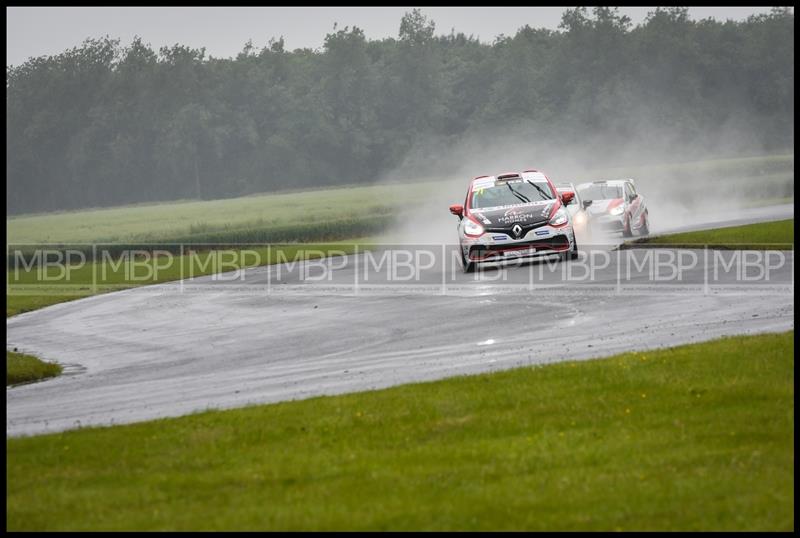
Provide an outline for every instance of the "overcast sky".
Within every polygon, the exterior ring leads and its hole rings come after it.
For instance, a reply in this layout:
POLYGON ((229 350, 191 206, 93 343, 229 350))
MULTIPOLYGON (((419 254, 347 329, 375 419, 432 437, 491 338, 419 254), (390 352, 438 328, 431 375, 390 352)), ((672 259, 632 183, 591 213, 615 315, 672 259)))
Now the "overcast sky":
MULTIPOLYGON (((270 38, 284 36, 286 49, 321 47, 325 35, 331 31, 335 21, 342 27, 355 25, 363 29, 368 39, 397 37, 401 16, 412 7, 303 7, 162 7, 7 7, 7 65, 19 65, 30 57, 55 54, 77 45, 87 38, 108 35, 128 44, 136 34, 156 48, 177 43, 197 48, 206 46, 207 54, 216 57, 231 57, 239 53, 249 38, 257 48, 265 46, 270 38)), ((422 7, 423 13, 435 21, 437 34, 448 34, 451 29, 478 37, 483 41, 490 42, 499 34, 512 35, 525 24, 535 27, 557 28, 564 7, 509 8, 463 7, 422 7)), ((709 18, 742 20, 753 13, 769 13, 769 8, 759 7, 690 7, 690 14, 694 19, 709 18)), ((630 17, 635 25, 643 20, 652 7, 624 7, 619 10, 630 17)))

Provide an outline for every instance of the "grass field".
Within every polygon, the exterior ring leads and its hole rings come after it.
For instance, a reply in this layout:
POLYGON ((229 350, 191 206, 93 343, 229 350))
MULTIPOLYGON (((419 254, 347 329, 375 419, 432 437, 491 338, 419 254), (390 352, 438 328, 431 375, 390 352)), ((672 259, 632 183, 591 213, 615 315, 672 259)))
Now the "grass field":
MULTIPOLYGON (((211 201, 188 201, 36 215, 29 215, 7 218, 9 243, 187 241, 206 242, 219 240, 228 241, 254 241, 254 232, 278 229, 290 230, 310 224, 316 229, 334 229, 361 223, 377 225, 388 216, 395 214, 397 207, 424 197, 436 184, 418 182, 412 186, 401 184, 392 184, 337 188, 280 194, 269 194, 211 201)), ((373 228, 363 232, 358 228, 350 235, 335 238, 342 239, 375 233, 373 228)), ((275 241, 304 240, 306 237, 278 237, 275 241)), ((325 240, 331 238, 316 236, 309 240, 325 240)))
POLYGON ((794 379, 793 332, 739 337, 656 351, 623 354, 603 360, 565 363, 395 387, 390 389, 225 411, 206 412, 181 418, 7 440, 7 530, 227 529, 232 530, 372 529, 633 530, 792 530, 794 526, 794 379))
POLYGON ((794 219, 783 220, 681 233, 654 236, 638 239, 628 242, 626 246, 659 246, 683 248, 696 248, 705 246, 716 249, 721 248, 752 250, 774 249, 791 250, 794 240, 794 219))
POLYGON ((62 368, 57 364, 42 361, 32 356, 10 351, 7 351, 6 355, 7 359, 7 386, 14 384, 44 379, 61 374, 62 368))

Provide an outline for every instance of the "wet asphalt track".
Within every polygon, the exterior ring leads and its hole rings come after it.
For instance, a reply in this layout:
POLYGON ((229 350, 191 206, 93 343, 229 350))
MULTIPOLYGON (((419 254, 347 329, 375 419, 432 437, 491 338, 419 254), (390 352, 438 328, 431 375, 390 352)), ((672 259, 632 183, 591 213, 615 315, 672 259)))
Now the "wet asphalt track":
MULTIPOLYGON (((399 384, 570 359, 590 359, 629 350, 644 350, 712 339, 718 336, 788 330, 794 327, 793 252, 784 252, 784 263, 772 271, 769 282, 743 282, 735 276, 736 266, 712 278, 714 267, 726 264, 701 250, 682 252, 699 263, 687 265, 679 280, 654 283, 647 269, 629 271, 628 252, 613 251, 597 261, 594 279, 565 281, 564 266, 539 262, 489 269, 483 275, 464 275, 439 262, 421 272, 418 280, 387 285, 386 268, 366 264, 364 254, 326 261, 339 268, 323 272, 323 264, 261 267, 246 271, 244 281, 222 281, 210 277, 146 287, 64 303, 7 319, 7 346, 67 365, 66 375, 47 381, 7 389, 7 436, 28 435, 92 425, 115 424, 180 415, 210 408, 225 408, 380 388, 399 384), (304 275, 325 279, 310 282, 304 275)), ((753 211, 749 221, 793 216, 792 204, 773 210, 753 211)))

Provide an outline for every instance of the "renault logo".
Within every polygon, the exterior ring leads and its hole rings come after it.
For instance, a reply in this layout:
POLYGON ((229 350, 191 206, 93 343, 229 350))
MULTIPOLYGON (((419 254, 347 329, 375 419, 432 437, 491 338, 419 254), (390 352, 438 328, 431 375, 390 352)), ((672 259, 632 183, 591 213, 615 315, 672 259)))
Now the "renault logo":
POLYGON ((512 227, 512 231, 515 237, 518 238, 520 237, 522 231, 522 227, 518 224, 516 224, 512 227))

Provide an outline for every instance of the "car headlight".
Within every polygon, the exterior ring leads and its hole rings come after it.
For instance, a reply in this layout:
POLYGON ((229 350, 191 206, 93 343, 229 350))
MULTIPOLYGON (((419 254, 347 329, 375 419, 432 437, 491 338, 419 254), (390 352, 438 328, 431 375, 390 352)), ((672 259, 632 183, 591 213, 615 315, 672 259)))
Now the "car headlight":
POLYGON ((622 204, 611 209, 609 212, 612 216, 616 216, 621 215, 624 211, 624 206, 623 208, 622 204))
POLYGON ((484 229, 482 225, 476 222, 469 218, 466 218, 464 229, 465 234, 471 236, 479 236, 484 233, 484 229))
POLYGON ((551 225, 558 226, 565 224, 568 220, 568 215, 566 210, 562 207, 554 213, 552 217, 549 222, 551 225))
POLYGON ((586 223, 586 216, 584 213, 580 212, 581 213, 577 213, 574 217, 574 220, 575 224, 582 225, 586 223))

